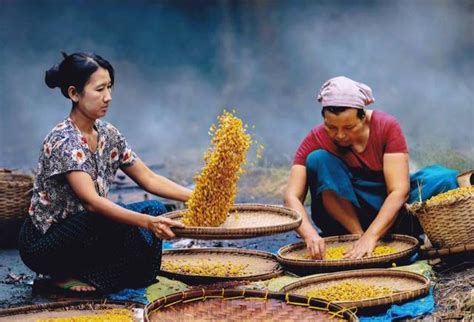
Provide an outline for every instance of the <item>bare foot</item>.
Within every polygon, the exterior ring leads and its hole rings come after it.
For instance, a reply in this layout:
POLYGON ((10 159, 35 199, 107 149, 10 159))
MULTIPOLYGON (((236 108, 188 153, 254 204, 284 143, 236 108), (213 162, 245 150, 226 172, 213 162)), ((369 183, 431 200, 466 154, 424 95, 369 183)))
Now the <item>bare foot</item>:
POLYGON ((62 289, 74 291, 79 292, 91 292, 96 290, 96 288, 95 287, 83 282, 79 281, 80 280, 69 278, 71 279, 58 280, 60 281, 53 282, 55 283, 53 284, 62 289))

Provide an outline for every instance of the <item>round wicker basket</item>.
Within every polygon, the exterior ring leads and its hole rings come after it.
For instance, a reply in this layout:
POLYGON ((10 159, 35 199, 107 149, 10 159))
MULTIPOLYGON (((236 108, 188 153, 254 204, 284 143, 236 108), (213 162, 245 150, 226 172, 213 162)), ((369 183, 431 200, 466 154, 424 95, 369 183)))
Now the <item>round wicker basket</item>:
POLYGON ((412 204, 405 204, 406 209, 417 217, 424 231, 432 244, 436 248, 448 248, 456 246, 465 245, 474 243, 474 193, 461 196, 454 196, 439 202, 433 202, 428 204, 426 201, 412 204))
POLYGON ((14 173, 10 170, 0 168, 0 247, 5 248, 14 247, 17 242, 19 232, 24 219, 27 215, 30 202, 33 183, 32 177, 27 175, 14 173))
POLYGON ((32 177, 27 175, 14 173, 10 170, 4 169, 0 169, 0 221, 22 218, 26 217, 31 197, 31 191, 33 184, 32 177))

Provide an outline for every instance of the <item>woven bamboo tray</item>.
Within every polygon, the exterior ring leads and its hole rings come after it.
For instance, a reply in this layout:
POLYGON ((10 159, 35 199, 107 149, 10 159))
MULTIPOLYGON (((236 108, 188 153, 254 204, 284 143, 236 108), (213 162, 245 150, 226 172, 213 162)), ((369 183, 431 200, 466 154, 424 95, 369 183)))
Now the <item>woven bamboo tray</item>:
POLYGON ((474 244, 474 193, 458 197, 453 197, 442 201, 427 203, 426 201, 405 205, 406 209, 417 217, 424 231, 432 244, 435 248, 450 248, 465 245, 474 244))
POLYGON ((268 252, 230 248, 195 248, 192 249, 164 250, 162 257, 162 272, 164 276, 184 281, 188 284, 192 285, 235 280, 245 280, 252 281, 268 279, 277 277, 283 274, 283 269, 281 268, 274 255, 268 252), (209 274, 198 275, 184 272, 176 272, 163 270, 163 265, 166 261, 183 262, 191 265, 201 261, 208 263, 226 263, 230 262, 234 265, 244 265, 246 266, 243 272, 237 276, 213 276, 209 274))
POLYGON ((389 305, 403 303, 426 295, 429 291, 430 285, 429 279, 420 274, 400 270, 378 269, 365 269, 353 271, 331 273, 320 276, 311 276, 303 278, 282 288, 280 291, 300 295, 305 295, 308 291, 318 289, 325 288, 341 282, 361 282, 382 287, 388 287, 394 289, 395 293, 389 296, 384 296, 376 298, 369 298, 357 301, 335 301, 333 302, 347 308, 351 308, 356 307, 358 312, 375 312, 386 309, 389 305))
MULTIPOLYGON (((208 239, 230 239, 249 238, 286 232, 298 228, 302 220, 301 215, 294 210, 281 206, 261 204, 236 204, 230 211, 227 219, 221 226, 215 227, 198 227, 192 226, 184 228, 172 228, 177 237, 208 239)), ((180 221, 183 215, 188 210, 184 209, 165 214, 164 216, 174 220, 180 221)))
POLYGON ((41 319, 70 318, 84 316, 90 316, 104 314, 104 310, 117 309, 124 309, 131 310, 134 317, 133 321, 142 321, 143 309, 144 305, 138 303, 118 301, 107 301, 75 300, 73 301, 64 301, 52 303, 32 305, 6 309, 0 309, 0 321, 19 322, 35 322, 41 319))
POLYGON ((326 321, 333 317, 337 319, 349 321, 359 321, 353 312, 338 305, 317 299, 310 299, 300 296, 244 289, 218 289, 206 290, 198 290, 176 293, 156 300, 145 307, 144 318, 145 322, 160 321, 234 321, 238 322, 245 321, 296 321, 326 321))
MULTIPOLYGON (((358 259, 325 260, 305 259, 295 258, 296 256, 306 254, 307 250, 304 242, 288 245, 279 249, 277 259, 280 263, 290 270, 302 275, 306 275, 319 272, 341 270, 375 267, 384 267, 389 266, 393 263, 402 261, 412 255, 418 248, 418 240, 414 237, 403 235, 393 234, 385 237, 376 245, 388 245, 396 248, 398 252, 388 255, 366 257, 358 259)), ((326 247, 349 246, 359 239, 361 235, 342 235, 324 238, 326 247)))

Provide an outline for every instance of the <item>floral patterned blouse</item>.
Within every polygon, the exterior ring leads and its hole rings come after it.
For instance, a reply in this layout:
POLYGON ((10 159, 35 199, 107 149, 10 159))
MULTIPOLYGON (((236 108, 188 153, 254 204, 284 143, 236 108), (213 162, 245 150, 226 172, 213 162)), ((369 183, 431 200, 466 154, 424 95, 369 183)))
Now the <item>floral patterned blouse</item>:
POLYGON ((54 224, 76 213, 84 211, 84 207, 73 191, 66 179, 64 174, 71 171, 82 171, 88 173, 94 182, 97 193, 102 197, 106 197, 118 169, 132 165, 138 157, 130 148, 122 134, 112 125, 104 121, 96 120, 95 127, 98 133, 98 142, 96 151, 92 152, 89 148, 87 140, 69 117, 54 127, 44 140, 34 184, 32 198, 29 210, 33 223, 43 234, 54 224))

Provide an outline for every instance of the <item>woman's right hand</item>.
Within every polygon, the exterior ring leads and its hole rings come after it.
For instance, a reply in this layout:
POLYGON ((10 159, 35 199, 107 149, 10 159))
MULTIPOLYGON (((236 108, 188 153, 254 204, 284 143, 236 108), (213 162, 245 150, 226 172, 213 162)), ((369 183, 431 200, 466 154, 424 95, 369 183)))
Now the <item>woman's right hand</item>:
POLYGON ((168 218, 158 216, 156 217, 150 216, 150 220, 148 224, 148 229, 153 232, 155 236, 163 240, 167 240, 172 239, 176 237, 171 229, 172 227, 183 228, 185 227, 185 225, 177 221, 172 220, 168 218))
POLYGON ((325 254, 325 242, 323 238, 316 233, 303 238, 307 248, 308 253, 310 254, 313 259, 315 259, 322 260, 325 254))

